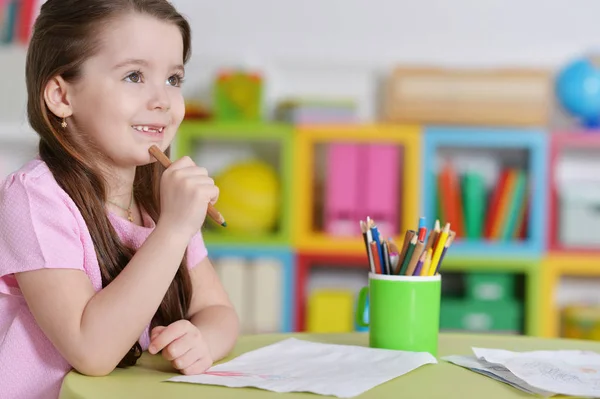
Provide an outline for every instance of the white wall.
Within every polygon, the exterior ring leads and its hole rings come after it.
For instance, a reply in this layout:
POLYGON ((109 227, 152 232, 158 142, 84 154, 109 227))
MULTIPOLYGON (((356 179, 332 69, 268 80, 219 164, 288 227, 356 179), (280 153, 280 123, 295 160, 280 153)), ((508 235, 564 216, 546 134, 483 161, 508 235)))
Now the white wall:
MULTIPOLYGON (((225 65, 253 65, 267 70, 267 108, 271 107, 276 99, 293 94, 353 96, 359 103, 359 113, 363 120, 375 119, 381 78, 395 65, 401 63, 442 65, 467 67, 526 66, 557 68, 570 58, 600 44, 600 0, 579 0, 575 2, 564 0, 416 0, 412 1, 400 0, 172 0, 176 7, 187 16, 193 27, 194 53, 187 75, 186 94, 206 98, 210 89, 211 78, 216 68, 225 65)), ((23 83, 24 52, 16 56, 0 49, 0 68, 3 78, 0 84, 0 123, 8 118, 23 121, 24 106, 23 83)))
POLYGON ((600 2, 593 0, 564 1, 552 0, 457 0, 453 1, 435 0, 402 1, 398 0, 218 0, 173 0, 174 5, 190 19, 194 32, 194 56, 188 72, 188 93, 206 93, 215 67, 224 64, 246 64, 264 67, 269 71, 268 103, 288 94, 328 94, 351 95, 359 98, 361 118, 368 119, 375 117, 379 78, 397 63, 428 64, 467 67, 530 66, 556 69, 567 60, 600 44, 600 2))

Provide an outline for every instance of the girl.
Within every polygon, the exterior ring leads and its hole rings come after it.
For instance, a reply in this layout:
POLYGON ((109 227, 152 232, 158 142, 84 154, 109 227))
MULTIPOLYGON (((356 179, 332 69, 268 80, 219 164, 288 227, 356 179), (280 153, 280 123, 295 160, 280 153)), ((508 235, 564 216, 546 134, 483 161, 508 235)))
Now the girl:
POLYGON ((160 352, 181 374, 201 373, 231 351, 238 335, 238 319, 212 267, 199 231, 205 219, 208 204, 217 201, 218 191, 208 173, 185 156, 164 170, 147 151, 152 144, 167 150, 185 114, 181 87, 185 65, 190 55, 190 27, 184 18, 165 0, 49 0, 44 3, 35 24, 27 56, 28 119, 40 136, 39 156, 4 181, 0 189, 0 395, 11 399, 57 398, 62 379, 71 368, 91 376, 107 375, 117 366, 133 365, 143 349, 153 354, 160 352))

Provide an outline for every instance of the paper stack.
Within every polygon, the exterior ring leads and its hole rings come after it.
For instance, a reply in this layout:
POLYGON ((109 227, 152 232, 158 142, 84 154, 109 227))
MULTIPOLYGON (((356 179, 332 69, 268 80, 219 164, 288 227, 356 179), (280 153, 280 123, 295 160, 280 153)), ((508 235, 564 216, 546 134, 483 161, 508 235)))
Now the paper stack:
POLYGON ((528 393, 549 397, 557 394, 581 397, 600 398, 600 354, 594 352, 573 350, 515 352, 495 349, 473 348, 474 356, 447 356, 442 359, 490 377, 513 386, 528 393))

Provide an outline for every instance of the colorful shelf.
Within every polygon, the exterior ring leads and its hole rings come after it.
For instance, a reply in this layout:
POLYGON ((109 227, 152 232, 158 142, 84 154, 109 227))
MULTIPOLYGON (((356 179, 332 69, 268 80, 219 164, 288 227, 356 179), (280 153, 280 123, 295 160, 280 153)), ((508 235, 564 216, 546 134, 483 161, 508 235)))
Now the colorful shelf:
MULTIPOLYGON (((457 240, 443 263, 447 272, 470 273, 511 273, 525 276, 524 330, 527 335, 557 336, 558 315, 553 296, 562 275, 600 276, 600 248, 586 250, 562 248, 554 240, 557 223, 556 217, 558 210, 553 174, 559 152, 565 148, 600 148, 600 135, 584 133, 554 135, 539 129, 520 129, 481 127, 426 127, 410 125, 376 124, 296 126, 272 123, 184 121, 176 142, 177 156, 193 155, 195 147, 212 140, 249 142, 259 146, 262 141, 279 142, 280 161, 279 175, 282 181, 281 208, 281 229, 268 237, 222 234, 211 230, 206 232, 205 237, 211 255, 236 254, 250 258, 277 250, 291 259, 286 265, 284 285, 287 293, 283 299, 286 312, 282 317, 282 330, 301 330, 305 322, 306 286, 310 269, 319 262, 335 268, 365 268, 364 244, 360 235, 347 237, 330 235, 315 226, 316 211, 314 201, 317 188, 313 184, 318 162, 317 152, 329 143, 389 143, 403 147, 402 189, 399 226, 400 231, 413 228, 422 214, 431 223, 436 217, 436 158, 439 150, 457 149, 465 151, 483 148, 501 153, 524 151, 527 155, 523 167, 527 170, 529 191, 527 221, 528 232, 525 239, 503 242, 482 239, 457 240)), ((395 242, 402 242, 403 237, 395 236, 395 242)))

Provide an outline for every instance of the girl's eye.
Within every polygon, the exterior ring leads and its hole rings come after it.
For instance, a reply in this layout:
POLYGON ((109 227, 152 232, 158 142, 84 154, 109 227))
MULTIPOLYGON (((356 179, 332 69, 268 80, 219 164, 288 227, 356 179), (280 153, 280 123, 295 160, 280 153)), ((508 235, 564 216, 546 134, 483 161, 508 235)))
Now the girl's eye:
POLYGON ((142 77, 141 72, 137 71, 129 74, 125 79, 133 83, 140 83, 142 79, 142 77))
POLYGON ((167 83, 172 86, 177 87, 181 86, 182 80, 183 82, 183 77, 178 75, 173 75, 167 79, 167 83))

